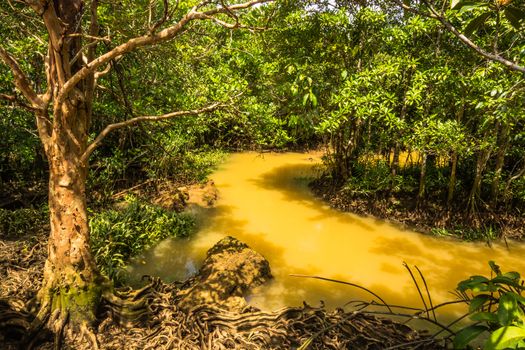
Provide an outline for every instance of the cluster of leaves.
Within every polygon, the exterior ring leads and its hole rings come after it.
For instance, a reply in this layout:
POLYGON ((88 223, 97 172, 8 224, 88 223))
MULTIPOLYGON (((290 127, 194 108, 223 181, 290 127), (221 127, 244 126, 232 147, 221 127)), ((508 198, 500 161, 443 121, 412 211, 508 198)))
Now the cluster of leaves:
POLYGON ((525 347, 525 297, 521 294, 525 291, 524 283, 519 273, 515 272, 502 273, 499 266, 490 260, 491 277, 479 276, 472 276, 468 279, 460 282, 456 290, 459 297, 469 305, 470 318, 474 323, 464 328, 456 334, 454 341, 454 347, 458 349, 464 349, 472 342, 483 334, 490 334, 482 347, 486 350, 499 349, 516 349, 525 347))
POLYGON ((133 197, 127 197, 122 210, 112 209, 92 214, 90 222, 91 237, 91 248, 101 272, 114 280, 118 282, 119 278, 119 272, 130 259, 162 240, 169 237, 185 237, 190 234, 195 222, 193 217, 189 214, 172 212, 145 202, 133 197))

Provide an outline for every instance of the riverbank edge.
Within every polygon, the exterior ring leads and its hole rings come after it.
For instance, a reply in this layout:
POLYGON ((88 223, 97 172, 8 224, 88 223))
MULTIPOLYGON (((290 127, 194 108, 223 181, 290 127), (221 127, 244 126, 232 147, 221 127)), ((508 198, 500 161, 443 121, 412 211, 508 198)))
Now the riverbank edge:
POLYGON ((310 182, 309 187, 315 196, 337 210, 363 216, 369 216, 383 220, 410 230, 429 235, 451 237, 466 241, 493 241, 510 239, 518 241, 525 241, 525 216, 505 212, 481 211, 475 216, 468 216, 458 208, 448 208, 437 201, 427 200, 417 209, 415 199, 409 196, 403 196, 391 194, 382 196, 374 195, 365 197, 347 193, 342 186, 337 186, 326 177, 321 175, 310 182))

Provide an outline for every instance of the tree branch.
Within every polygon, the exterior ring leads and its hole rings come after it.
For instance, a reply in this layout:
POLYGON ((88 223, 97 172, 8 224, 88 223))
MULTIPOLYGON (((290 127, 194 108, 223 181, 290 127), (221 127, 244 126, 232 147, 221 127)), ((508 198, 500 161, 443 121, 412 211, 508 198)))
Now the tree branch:
POLYGON ((158 33, 145 35, 131 39, 108 52, 91 61, 70 78, 63 86, 57 98, 56 103, 61 104, 73 88, 81 81, 97 70, 101 66, 116 58, 139 48, 153 45, 160 42, 164 42, 173 38, 182 31, 182 30, 190 21, 206 19, 210 16, 217 14, 231 12, 249 8, 255 5, 275 1, 273 0, 252 0, 247 2, 233 5, 226 7, 220 7, 210 10, 202 12, 196 11, 204 2, 190 10, 181 20, 174 25, 160 31, 158 33))
POLYGON ((500 63, 510 69, 518 72, 525 73, 525 67, 520 65, 505 58, 500 55, 487 52, 477 45, 453 26, 444 16, 440 14, 425 0, 421 1, 430 9, 430 13, 419 10, 407 5, 401 0, 392 0, 398 5, 407 11, 426 17, 436 19, 450 32, 462 42, 481 56, 491 61, 500 63))
POLYGON ((81 161, 85 163, 96 148, 99 147, 105 137, 111 132, 121 128, 130 126, 147 121, 159 121, 171 119, 184 116, 197 115, 214 111, 223 106, 219 101, 208 106, 198 109, 174 112, 156 116, 141 116, 117 123, 111 124, 105 127, 102 131, 86 149, 81 158, 81 161))
POLYGON ((24 95, 31 104, 33 108, 40 109, 44 108, 44 103, 36 93, 31 86, 29 81, 24 73, 16 61, 4 48, 0 47, 0 58, 10 69, 13 74, 15 87, 24 95))
POLYGON ((16 107, 18 107, 27 110, 31 112, 35 112, 35 108, 20 100, 19 96, 0 93, 0 100, 2 100, 7 101, 11 103, 16 107))
MULTIPOLYGON (((154 25, 150 27, 149 32, 150 35, 154 33, 162 24, 166 22, 166 21, 169 17, 169 5, 168 0, 163 0, 163 14, 161 19, 157 21, 154 25)), ((150 21, 151 19, 152 10, 151 7, 151 2, 150 4, 150 21)))

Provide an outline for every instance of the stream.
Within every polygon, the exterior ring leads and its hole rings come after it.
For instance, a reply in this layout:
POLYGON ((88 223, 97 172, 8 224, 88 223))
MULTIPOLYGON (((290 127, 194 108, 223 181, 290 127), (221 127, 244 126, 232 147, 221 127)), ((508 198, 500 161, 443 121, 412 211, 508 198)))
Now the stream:
MULTIPOLYGON (((319 171, 320 155, 312 153, 241 153, 232 155, 212 176, 220 195, 214 208, 193 207, 199 218, 199 231, 188 240, 170 239, 162 242, 135 261, 128 269, 134 277, 146 274, 158 276, 167 281, 181 280, 196 272, 208 249, 224 236, 231 235, 246 243, 268 259, 275 279, 269 285, 258 288, 249 298, 250 304, 265 310, 272 310, 286 306, 299 306, 305 301, 318 307, 321 300, 330 308, 342 306, 352 300, 374 300, 370 293, 351 286, 319 280, 289 276, 293 274, 313 275, 350 282, 370 289, 390 304, 418 307, 423 306, 417 290, 403 263, 418 267, 424 275, 434 304, 454 300, 455 296, 451 294, 459 281, 475 274, 489 275, 488 261, 493 260, 505 271, 525 271, 525 245, 513 242, 508 245, 460 242, 453 239, 433 237, 410 231, 382 220, 336 211, 314 197, 306 184, 319 171)), ((465 305, 453 305, 438 309, 438 316, 446 321, 465 313, 465 305)))

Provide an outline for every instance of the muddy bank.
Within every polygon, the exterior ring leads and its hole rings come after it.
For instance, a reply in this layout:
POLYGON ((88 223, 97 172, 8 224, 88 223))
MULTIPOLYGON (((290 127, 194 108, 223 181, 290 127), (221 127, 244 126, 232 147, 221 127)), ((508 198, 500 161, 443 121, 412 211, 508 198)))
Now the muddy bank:
MULTIPOLYGON (((306 305, 294 308, 286 308, 272 312, 263 312, 244 304, 242 298, 253 285, 259 284, 271 277, 268 262, 261 256, 242 243, 230 239, 210 249, 207 260, 196 277, 184 283, 166 284, 155 278, 148 278, 148 283, 140 290, 125 288, 114 291, 114 299, 131 301, 134 306, 141 299, 143 307, 133 312, 108 300, 101 307, 95 333, 100 349, 217 349, 221 348, 240 349, 292 349, 311 341, 309 349, 338 349, 345 348, 368 349, 384 349, 390 347, 405 349, 442 349, 443 345, 424 333, 416 332, 407 326, 360 312, 345 313, 341 309, 332 312, 306 305), (223 286, 219 293, 210 291, 212 298, 208 300, 202 297, 208 292, 201 286, 215 287, 218 282, 223 286), (254 259, 246 263, 245 258, 254 259)), ((33 237, 28 236, 9 241, 1 240, 0 271, 2 279, 0 290, 0 343, 7 349, 16 349, 24 339, 35 310, 33 299, 38 288, 45 254, 45 235, 33 237)), ((79 339, 66 337, 62 349, 89 349, 91 345, 79 339)), ((53 344, 51 335, 45 334, 33 344, 35 349, 51 349, 53 344)))
POLYGON ((466 240, 490 240, 502 238, 509 238, 517 240, 525 240, 525 216, 515 210, 501 211, 485 210, 481 207, 475 215, 467 215, 463 208, 450 208, 436 200, 428 199, 417 208, 414 196, 402 195, 381 195, 359 196, 349 193, 342 188, 334 186, 332 182, 324 177, 320 177, 310 183, 310 187, 315 195, 328 203, 332 208, 365 216, 369 215, 395 223, 400 224, 408 228, 422 233, 440 235, 453 235, 466 240))

